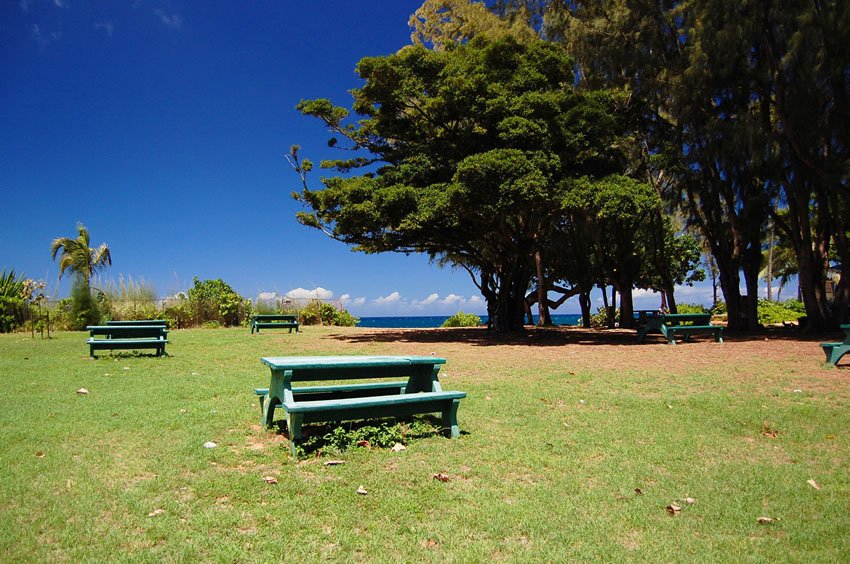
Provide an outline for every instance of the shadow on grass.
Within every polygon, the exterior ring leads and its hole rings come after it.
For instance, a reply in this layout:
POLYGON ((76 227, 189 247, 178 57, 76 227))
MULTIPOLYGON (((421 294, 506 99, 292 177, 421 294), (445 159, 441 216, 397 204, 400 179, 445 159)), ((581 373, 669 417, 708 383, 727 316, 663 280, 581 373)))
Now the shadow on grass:
POLYGON ((93 357, 89 356, 94 360, 107 359, 116 359, 114 360, 133 358, 164 358, 172 356, 167 353, 158 356, 155 352, 127 351, 121 351, 119 352, 114 352, 107 354, 99 354, 93 357))
MULTIPOLYGON (((659 334, 648 334, 644 343, 638 343, 636 339, 636 331, 632 329, 587 329, 579 327, 560 327, 546 328, 526 327, 525 331, 505 334, 493 333, 482 327, 473 328, 439 329, 390 329, 360 333, 332 334, 332 338, 353 343, 382 343, 401 342, 427 344, 441 344, 460 343, 484 347, 505 345, 538 347, 561 346, 569 344, 590 345, 645 346, 652 344, 666 344, 664 337, 659 334)), ((815 334, 805 334, 796 328, 772 327, 750 332, 730 332, 724 329, 723 336, 724 340, 734 342, 761 341, 768 339, 796 341, 820 341, 826 336, 815 334)), ((692 340, 696 342, 714 340, 709 336, 695 336, 692 340)))
MULTIPOLYGON (((389 449, 396 443, 407 444, 413 441, 439 436, 448 438, 450 434, 449 429, 441 428, 441 418, 427 414, 404 419, 388 418, 305 424, 302 428, 302 438, 298 446, 298 458, 317 457, 328 454, 336 455, 352 449, 364 448, 377 449, 389 449)), ((289 439, 287 428, 284 420, 276 420, 274 424, 276 428, 275 432, 289 439)), ((462 431, 461 434, 469 434, 462 431)))

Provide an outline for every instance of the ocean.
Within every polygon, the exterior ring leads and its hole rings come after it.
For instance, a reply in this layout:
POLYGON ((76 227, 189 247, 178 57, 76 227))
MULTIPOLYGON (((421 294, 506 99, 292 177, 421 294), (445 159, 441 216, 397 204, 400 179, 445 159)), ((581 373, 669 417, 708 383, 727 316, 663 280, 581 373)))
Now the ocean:
MULTIPOLYGON (((382 328, 433 328, 440 327, 450 316, 399 316, 397 317, 361 317, 357 327, 382 328)), ((580 318, 580 314, 552 314, 552 320, 555 325, 578 325, 580 318)), ((487 316, 482 314, 481 318, 484 325, 487 321, 487 316)), ((536 322, 537 317, 535 314, 534 318, 536 322)))

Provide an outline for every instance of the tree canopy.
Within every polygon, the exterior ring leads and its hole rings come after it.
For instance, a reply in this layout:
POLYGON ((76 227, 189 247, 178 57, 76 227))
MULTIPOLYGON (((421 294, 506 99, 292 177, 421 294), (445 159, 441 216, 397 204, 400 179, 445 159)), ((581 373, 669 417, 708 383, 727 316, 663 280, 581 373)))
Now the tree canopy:
MULTIPOLYGON (((580 91, 573 87, 573 61, 559 45, 538 40, 524 45, 509 37, 495 41, 479 38, 435 52, 420 46, 406 47, 395 55, 362 59, 356 68, 365 85, 353 91, 353 108, 363 119, 347 124, 349 112, 323 99, 302 102, 298 107, 304 113, 322 119, 330 129, 351 142, 351 148, 364 150, 369 156, 321 163, 342 173, 366 166, 365 174, 324 178, 324 190, 312 190, 306 185, 296 197, 312 209, 298 219, 366 252, 421 252, 469 271, 487 301, 490 322, 500 331, 521 328, 526 308, 525 297, 540 260, 564 215, 563 201, 570 187, 562 181, 571 177, 603 178, 622 171, 627 160, 620 140, 626 128, 620 97, 605 91, 580 91)), ((298 162, 296 152, 293 159, 305 175, 311 163, 298 162)))

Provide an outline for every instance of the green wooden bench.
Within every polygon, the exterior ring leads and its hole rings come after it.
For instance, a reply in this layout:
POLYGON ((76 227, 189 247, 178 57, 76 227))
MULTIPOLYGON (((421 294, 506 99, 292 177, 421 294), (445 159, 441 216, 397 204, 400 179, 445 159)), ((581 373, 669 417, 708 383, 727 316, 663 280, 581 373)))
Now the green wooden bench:
POLYGON ((285 328, 289 329, 290 334, 294 328, 297 334, 300 326, 297 320, 297 316, 289 314, 258 314, 253 316, 252 315, 251 330, 252 335, 256 329, 257 334, 261 328, 272 328, 274 329, 285 328))
POLYGON ((146 349, 155 349, 157 357, 165 354, 165 346, 168 342, 167 337, 168 331, 164 325, 106 325, 102 326, 87 326, 91 337, 86 341, 90 349, 90 356, 95 358, 95 350, 106 349, 110 350, 121 349, 131 349, 135 350, 146 349))
POLYGON ((383 417, 408 417, 415 414, 441 413, 443 424, 449 431, 451 437, 459 437, 457 411, 460 399, 466 397, 466 393, 459 391, 443 391, 438 378, 438 372, 445 359, 434 357, 400 356, 329 356, 325 357, 264 357, 260 360, 272 369, 270 387, 253 390, 260 397, 261 425, 272 426, 275 408, 281 407, 285 415, 291 453, 295 455, 297 442, 301 440, 303 423, 337 421, 383 417), (407 378, 403 381, 316 385, 293 387, 293 382, 318 382, 352 380, 380 380, 407 378))
POLYGON ((691 336, 697 334, 711 334, 717 342, 722 343, 722 327, 710 324, 711 314, 707 313, 687 313, 685 314, 659 314, 646 316, 646 324, 638 329, 637 339, 640 343, 644 342, 646 335, 652 333, 660 333, 666 338, 669 344, 675 345, 677 336, 682 337, 685 341, 689 341, 691 336))
POLYGON ((844 324, 839 327, 845 332, 845 338, 843 342, 834 342, 820 343, 821 346, 826 356, 825 362, 834 366, 838 363, 841 358, 850 351, 850 324, 844 324))

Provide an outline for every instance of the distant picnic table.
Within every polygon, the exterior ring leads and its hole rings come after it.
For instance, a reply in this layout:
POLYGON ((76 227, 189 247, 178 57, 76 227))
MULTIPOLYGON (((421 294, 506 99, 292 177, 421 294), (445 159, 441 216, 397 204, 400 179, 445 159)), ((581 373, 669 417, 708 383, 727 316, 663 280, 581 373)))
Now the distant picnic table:
POLYGON ((282 407, 285 414, 291 453, 295 455, 297 442, 302 439, 302 423, 359 419, 394 416, 403 417, 426 413, 441 413, 444 427, 450 431, 451 438, 459 436, 457 413, 459 402, 467 393, 459 391, 443 391, 438 378, 438 372, 446 360, 438 357, 406 356, 288 356, 284 357, 264 357, 260 360, 272 370, 269 388, 254 389, 260 397, 261 421, 264 426, 270 426, 273 422, 275 408, 282 407), (294 382, 321 382, 347 380, 383 380, 389 378, 404 378, 400 381, 373 381, 364 383, 319 385, 293 387, 294 382))
POLYGON ((840 326, 845 335, 843 342, 832 342, 820 343, 826 356, 826 363, 835 366, 842 357, 850 351, 850 324, 844 324, 840 326))
POLYGON ((711 334, 717 342, 722 343, 722 326, 710 324, 711 314, 707 313, 664 314, 660 313, 645 315, 646 323, 638 328, 637 341, 643 343, 647 334, 660 333, 667 339, 668 344, 675 345, 677 336, 683 337, 687 342, 692 335, 703 333, 711 334))
POLYGON ((256 314, 252 316, 251 329, 252 335, 256 329, 257 334, 261 328, 287 328, 291 334, 293 328, 298 333, 300 325, 297 319, 297 315, 289 314, 256 314))
POLYGON ((155 349, 157 357, 165 354, 165 346, 168 342, 167 337, 168 331, 164 322, 162 324, 150 325, 139 324, 133 325, 120 324, 116 325, 109 325, 87 326, 91 337, 85 342, 89 345, 91 357, 95 358, 95 350, 106 349, 110 350, 119 349, 155 349))

